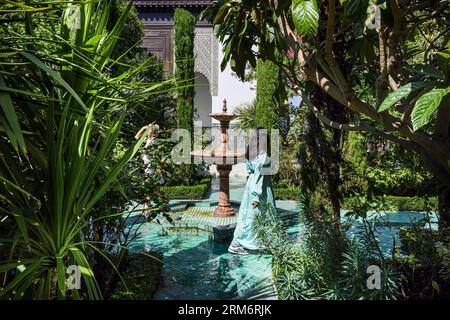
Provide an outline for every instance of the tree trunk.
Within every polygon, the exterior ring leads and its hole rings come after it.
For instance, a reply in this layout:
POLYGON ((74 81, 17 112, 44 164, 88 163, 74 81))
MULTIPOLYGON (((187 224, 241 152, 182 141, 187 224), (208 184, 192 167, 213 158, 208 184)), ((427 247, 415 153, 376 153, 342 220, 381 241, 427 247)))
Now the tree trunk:
MULTIPOLYGON (((317 156, 317 163, 322 179, 323 185, 316 187, 321 188, 326 192, 326 197, 330 203, 334 231, 339 235, 341 231, 340 219, 341 201, 341 196, 340 187, 342 182, 340 175, 340 164, 342 160, 342 150, 341 139, 342 131, 335 129, 326 127, 311 113, 308 120, 311 126, 311 133, 315 142, 312 152, 315 152, 317 156), (331 136, 327 135, 325 130, 331 130, 331 136)), ((340 122, 345 121, 346 116, 343 108, 337 107, 335 101, 318 92, 309 95, 315 105, 319 106, 332 120, 340 122)))

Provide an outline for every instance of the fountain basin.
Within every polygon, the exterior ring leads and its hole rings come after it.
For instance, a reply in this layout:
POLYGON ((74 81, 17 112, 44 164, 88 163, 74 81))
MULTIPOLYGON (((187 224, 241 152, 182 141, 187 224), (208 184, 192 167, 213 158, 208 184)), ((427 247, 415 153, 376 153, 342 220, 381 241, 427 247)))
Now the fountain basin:
POLYGON ((237 118, 237 115, 231 114, 225 113, 227 112, 223 112, 221 113, 210 113, 209 116, 221 122, 225 122, 228 123, 232 121, 233 119, 237 118))
POLYGON ((191 151, 191 155, 195 157, 201 158, 208 164, 224 165, 229 164, 236 164, 242 162, 245 158, 245 152, 223 152, 222 150, 216 151, 196 150, 198 151, 191 151))

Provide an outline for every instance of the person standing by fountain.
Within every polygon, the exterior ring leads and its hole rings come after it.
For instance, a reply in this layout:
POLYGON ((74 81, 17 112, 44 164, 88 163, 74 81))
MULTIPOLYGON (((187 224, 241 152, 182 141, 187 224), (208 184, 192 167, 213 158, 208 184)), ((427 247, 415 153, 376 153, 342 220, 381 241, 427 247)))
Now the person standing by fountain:
MULTIPOLYGON (((246 160, 247 171, 249 175, 244 190, 244 192, 240 207, 233 239, 228 249, 229 252, 235 254, 247 254, 253 251, 257 251, 262 249, 261 245, 257 237, 257 232, 255 226, 255 219, 256 215, 269 206, 275 207, 275 202, 272 188, 271 175, 265 175, 264 168, 269 167, 270 163, 270 158, 267 153, 267 148, 264 143, 260 144, 258 138, 259 153, 252 160, 246 160)), ((249 149, 247 149, 247 158, 249 159, 249 149)), ((267 146, 267 138, 265 143, 267 146)))

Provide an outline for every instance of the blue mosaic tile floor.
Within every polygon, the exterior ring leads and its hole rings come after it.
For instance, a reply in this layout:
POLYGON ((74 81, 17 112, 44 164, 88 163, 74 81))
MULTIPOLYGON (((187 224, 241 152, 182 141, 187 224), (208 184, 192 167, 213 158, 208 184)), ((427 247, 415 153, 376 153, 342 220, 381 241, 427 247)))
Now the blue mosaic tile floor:
MULTIPOLYGON (((219 243, 211 240, 209 228, 204 227, 231 226, 236 222, 236 217, 219 218, 208 214, 214 210, 218 197, 217 185, 214 184, 208 198, 189 207, 181 201, 171 201, 172 207, 179 209, 174 212, 175 226, 179 227, 168 230, 169 224, 143 223, 139 228, 140 236, 130 244, 131 250, 156 250, 164 253, 164 265, 162 275, 162 283, 154 298, 163 300, 174 299, 276 299, 272 278, 271 263, 271 256, 267 254, 233 255, 227 252, 228 243, 219 243)), ((399 244, 398 234, 400 226, 406 226, 425 217, 426 213, 410 212, 387 212, 380 215, 382 219, 376 222, 379 227, 377 232, 384 252, 389 255, 393 243, 399 244)), ((295 201, 276 201, 279 212, 287 218, 287 230, 294 242, 300 237, 304 227, 297 222, 295 216, 300 211, 295 201)), ((230 192, 232 201, 240 201, 245 183, 245 179, 234 178, 230 180, 230 192)), ((352 220, 352 226, 348 231, 349 236, 357 236, 362 222, 352 220)), ((433 214, 431 227, 436 229, 436 216, 433 214)), ((369 220, 373 218, 376 214, 369 214, 369 220)), ((132 218, 139 219, 139 214, 135 214, 132 218)))

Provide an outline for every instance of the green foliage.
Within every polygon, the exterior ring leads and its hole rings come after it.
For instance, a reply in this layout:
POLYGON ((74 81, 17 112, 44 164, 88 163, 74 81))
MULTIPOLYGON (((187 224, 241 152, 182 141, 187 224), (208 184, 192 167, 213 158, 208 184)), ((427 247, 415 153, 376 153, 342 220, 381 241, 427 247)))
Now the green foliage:
POLYGON ((80 1, 75 4, 64 2, 55 2, 43 12, 41 4, 33 4, 26 13, 13 2, 1 6, 12 12, 0 21, 1 52, 9 53, 1 56, 1 72, 2 112, 8 112, 8 118, 0 117, 0 126, 11 129, 7 136, 0 130, 0 181, 0 220, 13 226, 9 239, 0 249, 2 281, 0 296, 6 298, 52 299, 68 297, 98 299, 103 296, 92 267, 94 253, 107 257, 96 244, 83 237, 91 232, 93 220, 110 219, 109 212, 93 217, 96 207, 111 188, 119 189, 118 178, 124 166, 136 154, 145 136, 135 142, 118 157, 112 157, 126 110, 125 105, 152 93, 165 83, 149 84, 132 82, 132 76, 143 69, 152 60, 147 60, 140 65, 130 66, 119 75, 113 76, 109 71, 116 62, 110 59, 124 27, 132 2, 128 3, 126 8, 108 31, 107 26, 111 4, 107 1, 80 1), (65 269, 72 263, 82 267, 83 282, 81 291, 66 292, 65 269), (8 20, 19 17, 24 18, 11 25, 8 20), (20 124, 19 128, 13 119, 14 113, 20 124))
POLYGON ((295 27, 297 31, 300 35, 316 34, 318 30, 319 20, 319 11, 318 6, 316 0, 293 0, 291 9, 292 17, 295 27))
POLYGON ((123 274, 123 282, 119 281, 110 299, 114 300, 151 300, 159 285, 163 263, 163 257, 162 253, 156 252, 152 252, 148 253, 133 253, 128 256, 121 273, 123 274))
POLYGON ((379 108, 379 112, 382 112, 389 109, 402 99, 406 97, 411 93, 418 90, 422 89, 430 84, 422 81, 417 81, 419 82, 412 82, 400 87, 396 90, 392 92, 386 97, 382 103, 379 108))
POLYGON ((286 188, 274 188, 274 195, 276 200, 297 200, 300 194, 300 192, 298 188, 292 187, 288 187, 286 188))
POLYGON ((309 195, 307 198, 304 192, 301 196, 303 207, 299 220, 305 227, 301 232, 301 237, 297 240, 290 239, 286 231, 286 227, 274 211, 269 210, 257 216, 257 224, 258 236, 263 245, 273 256, 273 274, 280 299, 395 299, 397 295, 397 277, 393 269, 385 263, 377 248, 374 233, 367 224, 362 237, 358 240, 353 240, 346 238, 343 232, 336 233, 331 220, 320 218, 330 216, 323 213, 324 208, 311 206, 309 195), (382 267, 382 290, 368 290, 366 284, 367 275, 366 270, 370 264, 376 264, 382 267))
MULTIPOLYGON (((143 97, 127 106, 127 113, 121 131, 121 137, 126 141, 126 145, 132 143, 137 130, 150 123, 154 123, 158 124, 160 128, 167 128, 175 126, 175 120, 172 115, 176 106, 171 85, 167 85, 159 88, 155 94, 143 97)), ((129 65, 138 65, 151 58, 153 62, 140 72, 133 77, 133 81, 147 83, 152 85, 165 80, 163 72, 162 64, 157 63, 156 56, 150 56, 144 49, 143 52, 138 52, 132 57, 126 59, 129 65)))
POLYGON ((280 69, 275 63, 268 60, 264 61, 260 59, 257 65, 257 85, 255 113, 254 115, 256 127, 252 128, 268 128, 266 129, 278 128, 278 117, 282 104, 284 103, 282 91, 284 90, 281 76, 280 69))
POLYGON ((202 179, 198 185, 186 186, 165 186, 161 187, 161 191, 165 193, 169 199, 192 199, 197 200, 204 199, 209 189, 210 185, 210 179, 202 179))
MULTIPOLYGON (((425 198, 417 197, 388 196, 382 196, 383 207, 385 210, 396 211, 423 211, 436 210, 438 202, 436 197, 425 198)), ((346 209, 352 208, 355 204, 361 201, 355 197, 350 197, 344 199, 342 206, 346 209)))
POLYGON ((448 88, 433 89, 419 97, 416 102, 413 110, 411 114, 411 120, 414 131, 419 129, 431 121, 433 115, 438 108, 441 103, 442 99, 450 92, 450 87, 446 87, 448 88))
POLYGON ((345 165, 341 171, 344 182, 344 188, 347 194, 354 190, 361 192, 369 192, 380 195, 384 194, 398 196, 412 196, 435 195, 437 192, 437 183, 435 178, 422 166, 418 156, 394 144, 379 139, 375 139, 369 135, 363 135, 360 133, 352 132, 348 134, 344 147, 344 153, 345 165))
POLYGON ((414 196, 412 195, 420 196, 426 194, 436 194, 436 184, 431 174, 419 172, 408 168, 402 168, 391 170, 380 167, 372 167, 367 172, 366 178, 370 189, 377 194, 382 194, 402 196, 414 196))
MULTIPOLYGON (((253 54, 254 45, 258 39, 261 45, 257 46, 260 53, 264 52, 273 56, 274 41, 273 34, 267 31, 271 30, 271 25, 266 28, 259 28, 257 22, 264 21, 271 23, 271 14, 266 1, 254 1, 253 4, 258 7, 258 11, 254 10, 255 16, 251 17, 247 3, 241 1, 232 0, 228 1, 221 1, 215 2, 202 13, 202 17, 210 17, 213 21, 215 26, 215 32, 219 39, 223 44, 224 57, 221 64, 222 72, 226 67, 231 59, 231 67, 242 80, 246 79, 245 72, 246 74, 247 61, 254 70, 257 64, 257 60, 253 54)), ((290 4, 286 1, 285 6, 290 4)))
POLYGON ((236 128, 240 130, 244 130, 256 128, 259 126, 257 126, 256 107, 256 103, 254 102, 248 105, 236 107, 234 110, 234 114, 238 117, 237 118, 236 128))
POLYGON ((416 224, 411 228, 401 228, 400 235, 403 250, 407 254, 404 258, 397 260, 395 266, 403 273, 402 282, 402 299, 420 300, 439 299, 447 300, 450 296, 450 249, 445 232, 434 231, 429 229, 427 224, 428 220, 416 224))
MULTIPOLYGON (((310 191, 314 195, 321 197, 323 202, 332 207, 332 211, 337 222, 340 209, 340 200, 342 196, 340 171, 342 146, 341 141, 341 132, 337 130, 333 130, 323 125, 304 104, 299 109, 294 123, 289 136, 288 143, 292 148, 292 154, 296 156, 296 170, 289 169, 298 177, 295 185, 300 185, 301 189, 310 191)), ((332 113, 329 117, 345 117, 345 114, 340 114, 343 109, 328 107, 321 104, 321 98, 314 89, 309 92, 309 98, 317 99, 317 105, 323 106, 328 112, 332 113)), ((292 159, 287 162, 292 166, 292 159)))
POLYGON ((345 13, 349 16, 350 19, 361 19, 365 17, 367 8, 369 4, 369 0, 340 0, 340 3, 343 4, 345 13))
POLYGON ((187 129, 192 133, 193 127, 194 105, 195 88, 194 90, 194 66, 195 62, 194 57, 194 39, 195 25, 196 21, 192 14, 185 10, 180 8, 175 9, 174 22, 174 38, 175 54, 176 70, 175 75, 178 80, 183 80, 183 83, 177 87, 177 109, 176 114, 178 127, 181 128, 187 129))
MULTIPOLYGON (((115 47, 111 55, 111 58, 116 59, 124 55, 131 58, 146 50, 140 47, 144 37, 143 21, 139 18, 137 10, 134 5, 128 12, 123 31, 120 36, 120 40, 115 47)), ((124 0, 112 0, 110 15, 108 22, 108 29, 112 30, 114 24, 127 8, 127 2, 124 0)), ((126 63, 128 62, 121 59, 122 62, 126 63)))
MULTIPOLYGON (((131 66, 140 65, 146 61, 152 59, 145 67, 133 75, 133 81, 137 83, 141 82, 150 86, 159 82, 164 81, 165 77, 163 71, 163 63, 158 62, 157 57, 148 52, 145 48, 141 47, 142 41, 144 37, 144 29, 142 20, 139 18, 137 10, 133 5, 128 14, 125 23, 124 29, 121 34, 120 40, 111 55, 113 59, 120 59, 120 63, 113 65, 111 71, 114 75, 118 75, 131 66)), ((121 136, 125 141, 125 146, 131 144, 138 129, 150 123, 157 123, 161 128, 173 125, 173 118, 171 114, 175 108, 175 101, 170 86, 166 86, 159 88, 155 94, 145 96, 127 105, 127 113, 121 131, 121 136)), ((115 21, 126 8, 126 0, 114 0, 112 6, 108 27, 110 30, 113 26, 111 21, 115 21)))
POLYGON ((414 74, 419 75, 430 76, 439 80, 445 80, 445 76, 443 72, 439 69, 431 65, 423 64, 415 64, 408 66, 404 66, 403 68, 409 71, 414 74))

